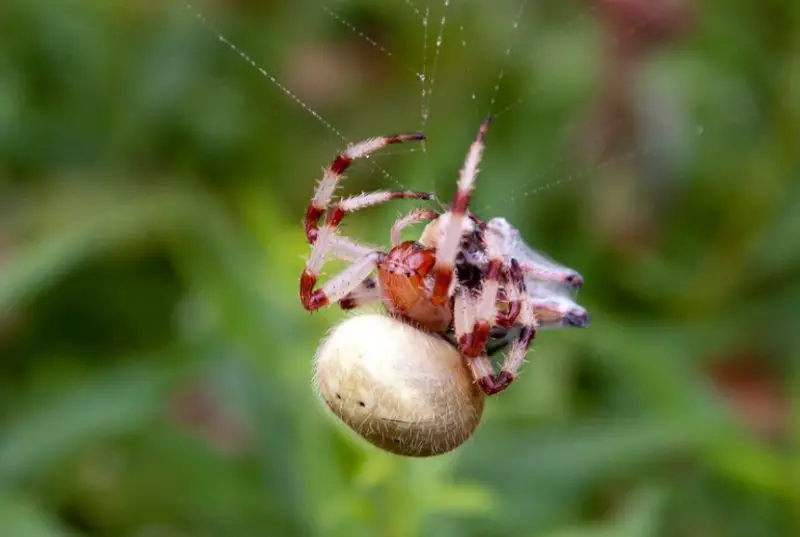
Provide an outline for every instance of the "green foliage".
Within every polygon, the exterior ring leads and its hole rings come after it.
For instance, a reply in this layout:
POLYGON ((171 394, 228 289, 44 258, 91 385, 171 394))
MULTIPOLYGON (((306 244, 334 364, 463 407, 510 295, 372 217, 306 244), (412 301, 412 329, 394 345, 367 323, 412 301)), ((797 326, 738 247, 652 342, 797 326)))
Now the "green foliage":
MULTIPOLYGON (((212 24, 323 117, 330 129, 230 50, 180 2, 9 0, 0 7, 0 535, 12 537, 123 536, 511 536, 526 537, 787 536, 800 534, 800 216, 800 93, 800 3, 711 0, 698 7, 693 31, 643 60, 631 94, 641 115, 626 148, 592 163, 575 148, 608 66, 597 10, 580 3, 528 2, 518 32, 511 31, 518 3, 451 1, 440 56, 434 53, 443 2, 330 2, 325 5, 392 54, 370 45, 315 2, 234 2, 197 6, 212 24), (447 201, 468 145, 493 96, 497 111, 472 207, 485 216, 503 215, 521 228, 531 244, 581 272, 587 280, 579 299, 593 315, 590 329, 541 332, 519 382, 488 404, 486 418, 473 439, 454 453, 430 460, 402 459, 379 451, 352 435, 323 409, 310 388, 310 362, 319 339, 343 314, 332 309, 308 316, 297 301, 297 282, 307 249, 300 221, 320 171, 345 141, 421 127, 423 97, 417 77, 426 41, 427 77, 434 78, 425 151, 391 150, 353 168, 342 189, 349 192, 398 187, 433 190, 447 201), (741 360, 769 370, 770 384, 749 369, 741 391, 725 392, 710 369, 741 360), (430 8, 428 41, 419 17, 430 8)), ((389 206, 347 218, 346 233, 383 245, 400 206, 389 206)), ((623 120, 617 117, 601 129, 609 135, 623 120)))

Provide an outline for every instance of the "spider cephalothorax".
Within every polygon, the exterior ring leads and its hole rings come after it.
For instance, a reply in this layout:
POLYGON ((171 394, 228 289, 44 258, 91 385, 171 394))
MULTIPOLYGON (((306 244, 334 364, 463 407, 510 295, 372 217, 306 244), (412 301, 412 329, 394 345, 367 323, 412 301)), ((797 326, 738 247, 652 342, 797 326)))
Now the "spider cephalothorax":
POLYGON ((424 139, 421 133, 413 133, 369 139, 353 145, 336 157, 326 170, 306 213, 305 228, 312 250, 300 282, 300 297, 305 308, 312 311, 336 302, 346 309, 381 300, 390 315, 422 330, 441 335, 454 332, 455 340, 479 386, 488 394, 499 393, 515 379, 538 326, 563 324, 584 327, 588 322, 586 311, 569 299, 569 290, 583 284, 579 274, 548 259, 527 246, 516 229, 503 218, 492 218, 486 223, 468 210, 490 119, 483 122, 466 158, 452 205, 449 210, 441 214, 428 209, 417 209, 398 219, 391 229, 391 250, 363 244, 337 234, 337 227, 346 214, 370 206, 401 198, 431 199, 430 193, 409 191, 381 191, 363 194, 331 202, 337 183, 351 162, 389 144, 424 139), (494 328, 506 336, 513 327, 517 336, 499 373, 494 372, 485 352, 494 328), (330 256, 348 260, 353 263, 319 288, 314 287, 325 259, 330 256), (401 231, 409 225, 430 220, 418 241, 401 241, 401 231), (327 214, 321 226, 320 219, 327 214))

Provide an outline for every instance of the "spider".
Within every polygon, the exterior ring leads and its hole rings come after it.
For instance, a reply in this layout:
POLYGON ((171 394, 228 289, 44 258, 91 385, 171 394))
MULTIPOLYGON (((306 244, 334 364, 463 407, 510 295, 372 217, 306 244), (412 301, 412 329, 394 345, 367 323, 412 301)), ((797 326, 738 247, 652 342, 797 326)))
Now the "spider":
POLYGON ((482 122, 466 156, 451 207, 443 212, 418 208, 397 219, 390 231, 391 249, 386 249, 361 243, 337 233, 337 228, 345 216, 355 211, 397 199, 434 199, 431 193, 403 190, 395 191, 383 190, 332 200, 334 191, 352 162, 390 144, 423 140, 424 133, 411 133, 375 137, 353 144, 335 157, 318 184, 305 216, 304 225, 311 252, 300 279, 300 300, 305 309, 312 311, 337 303, 345 310, 381 301, 390 316, 415 329, 449 339, 465 358, 474 381, 486 395, 496 394, 507 388, 516 378, 538 328, 557 326, 588 326, 588 312, 570 298, 571 291, 582 286, 584 280, 578 273, 547 258, 526 245, 517 229, 504 218, 496 217, 485 222, 468 209, 484 148, 484 140, 491 121, 490 116, 482 122), (349 261, 350 265, 318 287, 317 282, 325 260, 332 257, 349 261), (401 240, 401 233, 407 226, 428 221, 419 240, 401 240), (510 346, 499 372, 495 372, 489 358, 490 352, 510 346))

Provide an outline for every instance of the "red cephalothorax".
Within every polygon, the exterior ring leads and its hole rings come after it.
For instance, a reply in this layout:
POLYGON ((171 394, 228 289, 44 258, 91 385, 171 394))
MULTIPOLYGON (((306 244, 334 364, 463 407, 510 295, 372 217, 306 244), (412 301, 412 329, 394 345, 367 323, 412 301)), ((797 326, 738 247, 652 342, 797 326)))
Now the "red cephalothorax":
POLYGON ((436 262, 436 253, 434 249, 425 247, 417 241, 406 241, 394 247, 378 266, 378 278, 383 302, 389 312, 432 332, 445 332, 450 326, 452 319, 452 311, 449 305, 435 305, 431 300, 432 283, 431 272, 436 262))
POLYGON ((455 341, 478 385, 488 394, 499 393, 514 380, 538 328, 549 326, 588 326, 588 314, 570 298, 571 291, 584 283, 578 273, 551 260, 529 247, 522 239, 518 230, 502 218, 493 218, 485 222, 469 211, 469 204, 484 146, 484 140, 489 124, 488 118, 481 125, 462 168, 451 208, 442 213, 427 209, 416 209, 398 219, 391 229, 391 249, 387 251, 352 240, 337 233, 340 222, 348 213, 395 199, 433 199, 430 193, 410 191, 377 191, 332 201, 334 192, 343 174, 352 162, 390 144, 424 139, 421 133, 376 137, 352 145, 336 157, 325 171, 306 212, 304 228, 312 250, 300 279, 300 298, 305 309, 312 311, 337 302, 345 310, 381 300, 390 314, 416 328, 443 336, 455 335, 455 341), (486 351, 493 329, 507 330, 514 337, 500 371, 495 373, 486 351), (352 264, 317 288, 317 279, 327 257, 347 260, 352 264), (418 241, 402 241, 402 231, 411 224, 429 221, 418 241))

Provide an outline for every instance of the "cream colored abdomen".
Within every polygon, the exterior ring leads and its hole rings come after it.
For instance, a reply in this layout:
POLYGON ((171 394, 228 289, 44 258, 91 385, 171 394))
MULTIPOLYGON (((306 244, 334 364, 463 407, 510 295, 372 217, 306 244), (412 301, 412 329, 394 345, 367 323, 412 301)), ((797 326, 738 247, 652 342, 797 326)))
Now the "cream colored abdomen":
POLYGON ((448 342, 385 315, 370 313, 350 317, 332 329, 317 351, 314 367, 314 384, 323 401, 342 421, 361 436, 375 445, 393 453, 410 456, 430 456, 450 451, 468 439, 479 424, 484 407, 484 394, 475 384, 462 355, 448 342))

